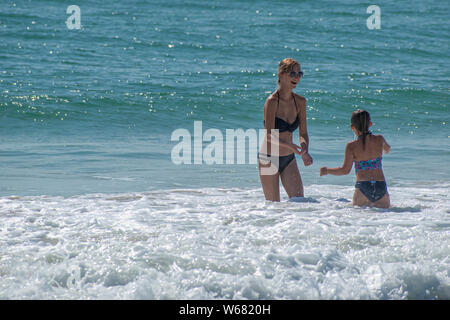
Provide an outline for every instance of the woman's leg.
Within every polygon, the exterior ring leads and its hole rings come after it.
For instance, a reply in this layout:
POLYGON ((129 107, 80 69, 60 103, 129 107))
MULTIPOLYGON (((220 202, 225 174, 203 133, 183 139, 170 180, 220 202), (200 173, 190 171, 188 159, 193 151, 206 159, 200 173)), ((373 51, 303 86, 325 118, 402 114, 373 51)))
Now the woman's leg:
MULTIPOLYGON (((274 174, 262 174, 262 170, 260 169, 268 168, 272 165, 270 164, 271 163, 262 165, 261 162, 257 162, 259 163, 259 174, 261 183, 266 200, 279 202, 280 200, 279 183, 279 174, 280 173, 276 172, 274 174)), ((266 172, 267 173, 267 169, 266 172)))
POLYGON ((282 172, 280 175, 283 186, 287 193, 289 198, 294 197, 304 197, 304 191, 301 177, 295 157, 289 164, 282 172))

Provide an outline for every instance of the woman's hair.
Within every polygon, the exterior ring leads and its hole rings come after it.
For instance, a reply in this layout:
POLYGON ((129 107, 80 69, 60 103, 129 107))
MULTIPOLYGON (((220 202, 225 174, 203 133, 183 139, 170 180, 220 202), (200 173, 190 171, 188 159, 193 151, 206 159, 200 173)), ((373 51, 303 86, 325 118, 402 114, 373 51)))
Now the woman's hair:
MULTIPOLYGON (((291 72, 294 68, 296 66, 300 66, 300 63, 294 59, 290 58, 284 58, 279 64, 278 68, 278 72, 279 74, 291 72)), ((280 82, 279 78, 278 80, 278 84, 280 82)))
POLYGON ((351 118, 351 123, 354 127, 354 128, 360 132, 362 137, 363 148, 364 150, 365 144, 365 139, 367 135, 372 133, 369 131, 370 121, 370 115, 367 111, 359 109, 353 112, 351 118))

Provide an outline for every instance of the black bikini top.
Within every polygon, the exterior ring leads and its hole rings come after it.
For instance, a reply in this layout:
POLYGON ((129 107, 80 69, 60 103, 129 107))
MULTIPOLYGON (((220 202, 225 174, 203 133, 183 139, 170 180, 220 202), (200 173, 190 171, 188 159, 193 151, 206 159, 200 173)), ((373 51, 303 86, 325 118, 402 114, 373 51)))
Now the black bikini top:
MULTIPOLYGON (((280 133, 281 132, 285 132, 288 131, 292 132, 296 130, 297 129, 299 125, 299 122, 298 113, 297 116, 295 120, 292 124, 290 124, 286 121, 280 118, 276 117, 275 118, 275 129, 278 129, 280 133)), ((296 100, 295 99, 295 95, 293 94, 292 93, 296 109, 297 110, 296 100)), ((277 91, 278 95, 278 107, 279 105, 279 94, 277 91)))

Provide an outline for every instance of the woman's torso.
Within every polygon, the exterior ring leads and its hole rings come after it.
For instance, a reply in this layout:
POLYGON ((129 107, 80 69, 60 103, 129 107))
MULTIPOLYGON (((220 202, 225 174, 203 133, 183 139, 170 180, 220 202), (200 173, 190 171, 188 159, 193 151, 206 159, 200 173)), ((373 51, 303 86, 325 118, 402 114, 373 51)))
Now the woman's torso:
MULTIPOLYGON (((274 128, 279 130, 279 140, 280 140, 292 143, 293 139, 293 132, 297 129, 299 125, 299 121, 297 103, 298 98, 296 98, 293 92, 290 100, 286 101, 280 98, 278 92, 274 92, 269 99, 275 99, 275 103, 277 104, 277 110, 275 114, 274 122, 275 126, 274 128)), ((279 146, 279 155, 282 156, 290 154, 294 152, 288 148, 283 146, 279 146)), ((265 137, 260 149, 260 152, 266 154, 274 154, 274 152, 267 152, 265 147, 267 144, 265 137)))

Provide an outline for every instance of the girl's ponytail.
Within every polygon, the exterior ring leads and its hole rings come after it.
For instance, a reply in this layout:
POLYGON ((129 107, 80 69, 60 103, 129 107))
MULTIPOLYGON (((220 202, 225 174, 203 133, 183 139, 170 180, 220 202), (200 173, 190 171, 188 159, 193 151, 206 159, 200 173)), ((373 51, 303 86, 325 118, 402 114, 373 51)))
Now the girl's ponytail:
POLYGON ((355 128, 357 130, 361 133, 360 137, 362 137, 363 149, 365 148, 365 140, 367 135, 372 134, 369 130, 370 122, 370 115, 367 111, 359 109, 353 112, 351 118, 351 123, 355 128))

